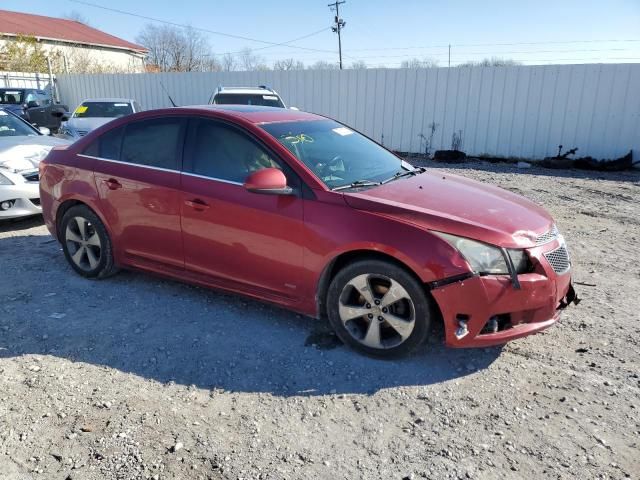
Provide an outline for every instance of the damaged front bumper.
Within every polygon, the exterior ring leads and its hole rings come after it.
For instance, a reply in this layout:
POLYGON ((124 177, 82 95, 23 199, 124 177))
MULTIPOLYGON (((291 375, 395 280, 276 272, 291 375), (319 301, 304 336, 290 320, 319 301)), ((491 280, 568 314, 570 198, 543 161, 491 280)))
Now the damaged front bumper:
POLYGON ((15 185, 4 185, 0 186, 0 220, 13 219, 33 215, 41 214, 40 197, 38 183, 30 183, 15 185))
POLYGON ((579 302, 571 283, 571 275, 569 271, 557 275, 545 259, 541 248, 531 249, 529 254, 534 266, 534 272, 518 275, 519 288, 514 288, 513 279, 507 276, 474 276, 432 288, 431 292, 441 311, 445 328, 445 344, 454 347, 483 347, 503 344, 509 341, 539 332, 549 327, 558 321, 561 310, 571 303, 579 302))

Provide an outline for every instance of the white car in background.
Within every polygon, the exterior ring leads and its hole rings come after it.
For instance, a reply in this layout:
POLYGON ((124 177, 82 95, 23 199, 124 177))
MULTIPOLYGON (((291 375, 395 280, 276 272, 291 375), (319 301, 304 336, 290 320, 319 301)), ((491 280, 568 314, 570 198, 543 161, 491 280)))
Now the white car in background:
MULTIPOLYGON (((38 129, 16 115, 0 108, 0 220, 10 219, 41 214, 40 201, 38 169, 40 161, 45 158, 54 146, 69 145, 70 141, 45 135, 38 129)), ((41 128, 44 132, 49 130, 41 128)))
MULTIPOLYGON (((287 108, 284 102, 280 96, 275 90, 264 85, 256 87, 225 87, 219 86, 212 96, 209 102, 210 104, 227 105, 251 105, 266 106, 282 108, 287 108)), ((295 107, 289 107, 290 109, 297 110, 295 107)))
POLYGON ((99 98, 84 100, 74 111, 70 116, 64 116, 59 132, 60 136, 74 141, 82 137, 91 131, 114 119, 134 113, 142 111, 141 107, 136 100, 120 98, 99 98))

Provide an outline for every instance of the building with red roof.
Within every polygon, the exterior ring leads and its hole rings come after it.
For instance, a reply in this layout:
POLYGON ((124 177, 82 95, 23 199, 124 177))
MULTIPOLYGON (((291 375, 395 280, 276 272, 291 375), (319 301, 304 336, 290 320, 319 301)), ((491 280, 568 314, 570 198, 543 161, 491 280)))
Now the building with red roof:
POLYGON ((105 71, 120 72, 144 72, 144 58, 147 52, 146 48, 86 25, 78 21, 10 11, 0 10, 0 51, 10 42, 15 42, 28 37, 35 38, 42 50, 58 61, 62 61, 64 66, 61 70, 80 72, 105 71))

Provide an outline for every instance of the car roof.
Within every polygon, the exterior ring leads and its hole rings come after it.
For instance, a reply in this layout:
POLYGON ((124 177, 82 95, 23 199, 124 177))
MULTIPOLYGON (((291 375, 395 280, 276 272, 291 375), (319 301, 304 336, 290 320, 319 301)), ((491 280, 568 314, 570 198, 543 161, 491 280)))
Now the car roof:
POLYGON ((82 104, 86 102, 97 102, 118 103, 132 103, 136 100, 132 99, 122 98, 117 98, 113 97, 115 98, 91 98, 85 99, 80 103, 82 104))
MULTIPOLYGON (((242 119, 255 124, 260 124, 280 122, 326 120, 325 117, 311 113, 283 108, 251 105, 198 105, 194 106, 177 107, 180 109, 187 109, 195 111, 214 112, 222 116, 229 116, 242 119)), ((163 113, 170 113, 172 109, 164 109, 163 113)))

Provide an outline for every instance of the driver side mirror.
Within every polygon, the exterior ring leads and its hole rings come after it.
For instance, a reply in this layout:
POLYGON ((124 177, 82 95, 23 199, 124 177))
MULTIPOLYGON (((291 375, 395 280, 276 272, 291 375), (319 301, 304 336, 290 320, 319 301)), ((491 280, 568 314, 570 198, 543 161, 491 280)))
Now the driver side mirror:
POLYGON ((287 186, 287 180, 284 174, 280 169, 274 168, 265 168, 252 173, 248 176, 244 183, 244 188, 250 192, 255 193, 278 195, 290 195, 294 192, 291 187, 287 186))

